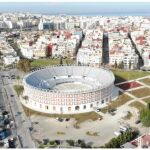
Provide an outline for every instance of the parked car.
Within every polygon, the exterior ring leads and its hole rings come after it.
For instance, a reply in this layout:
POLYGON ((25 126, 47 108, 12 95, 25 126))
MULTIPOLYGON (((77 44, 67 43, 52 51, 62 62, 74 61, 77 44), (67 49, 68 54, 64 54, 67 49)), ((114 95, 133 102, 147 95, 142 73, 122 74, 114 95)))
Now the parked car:
POLYGON ((70 119, 71 118, 66 118, 65 121, 69 121, 70 119))
POLYGON ((32 131, 33 129, 33 127, 29 127, 29 131, 32 131))
POLYGON ((129 130, 129 127, 124 126, 120 125, 120 131, 125 132, 129 130))
POLYGON ((121 132, 119 131, 120 132, 116 131, 113 133, 117 136, 121 135, 121 132))
POLYGON ((98 108, 97 107, 96 112, 100 112, 101 110, 102 109, 98 108))
POLYGON ((110 113, 113 117, 115 114, 114 112, 110 112, 110 113))
POLYGON ((137 120, 136 119, 135 124, 137 124, 141 123, 141 120, 137 120))
POLYGON ((59 118, 58 121, 63 122, 63 118, 59 118))

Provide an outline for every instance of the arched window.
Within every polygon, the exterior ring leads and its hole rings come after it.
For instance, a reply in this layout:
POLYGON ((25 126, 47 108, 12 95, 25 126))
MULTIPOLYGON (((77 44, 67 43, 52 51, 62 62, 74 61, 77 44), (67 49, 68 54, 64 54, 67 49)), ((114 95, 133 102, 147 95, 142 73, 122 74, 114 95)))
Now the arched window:
POLYGON ((60 107, 60 111, 63 112, 63 107, 60 107))
POLYGON ((80 109, 79 106, 75 106, 75 110, 79 110, 80 109))
POLYGON ((97 105, 99 105, 99 102, 97 102, 97 105))
POLYGON ((90 108, 94 107, 93 106, 93 104, 90 104, 90 108))
POLYGON ((57 110, 56 109, 55 105, 54 107, 53 105, 53 111, 57 110))
POLYGON ((48 109, 48 106, 46 106, 46 109, 48 109))
POLYGON ((71 111, 71 107, 68 107, 68 111, 71 111))
POLYGON ((102 105, 104 102, 104 100, 102 100, 101 103, 102 105))
POLYGON ((85 106, 84 104, 83 109, 86 109, 86 105, 85 106))

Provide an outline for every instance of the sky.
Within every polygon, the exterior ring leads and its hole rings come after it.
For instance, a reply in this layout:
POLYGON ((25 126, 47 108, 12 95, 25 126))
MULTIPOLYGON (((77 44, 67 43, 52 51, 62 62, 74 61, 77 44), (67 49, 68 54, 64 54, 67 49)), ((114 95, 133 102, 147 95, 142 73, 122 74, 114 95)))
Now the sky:
POLYGON ((19 3, 19 2, 14 3, 10 2, 9 3, 5 2, 1 3, 0 4, 0 12, 28 12, 35 13, 52 14, 56 15, 57 14, 79 15, 86 14, 92 14, 111 13, 150 13, 150 2, 144 2, 146 3, 138 2, 121 2, 123 3, 115 2, 106 3, 104 2, 81 2, 83 3, 75 2, 70 3, 68 2, 64 3, 58 2, 60 3, 50 2, 39 2, 35 3, 35 2, 30 3, 26 2, 19 3))

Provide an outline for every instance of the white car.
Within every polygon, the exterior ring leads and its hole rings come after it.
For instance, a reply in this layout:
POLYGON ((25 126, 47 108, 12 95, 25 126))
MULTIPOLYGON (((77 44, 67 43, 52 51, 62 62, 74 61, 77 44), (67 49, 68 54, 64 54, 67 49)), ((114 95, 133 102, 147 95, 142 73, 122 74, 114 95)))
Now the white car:
POLYGON ((128 128, 123 126, 120 126, 120 131, 125 132, 129 129, 128 128))
POLYGON ((113 133, 117 136, 121 135, 121 132, 117 131, 116 131, 113 133))

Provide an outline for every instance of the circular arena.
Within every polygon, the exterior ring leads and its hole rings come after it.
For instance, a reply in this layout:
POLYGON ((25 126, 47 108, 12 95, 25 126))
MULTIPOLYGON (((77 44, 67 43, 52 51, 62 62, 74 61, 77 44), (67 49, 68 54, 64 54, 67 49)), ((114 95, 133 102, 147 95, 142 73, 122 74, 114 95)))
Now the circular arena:
POLYGON ((93 109, 99 108, 104 106, 104 104, 111 100, 112 91, 114 86, 114 76, 111 71, 100 68, 95 68, 87 66, 52 66, 50 67, 42 68, 33 71, 25 76, 23 80, 24 89, 22 101, 22 104, 31 109, 36 111, 53 114, 72 114, 88 112, 93 111, 93 109))

